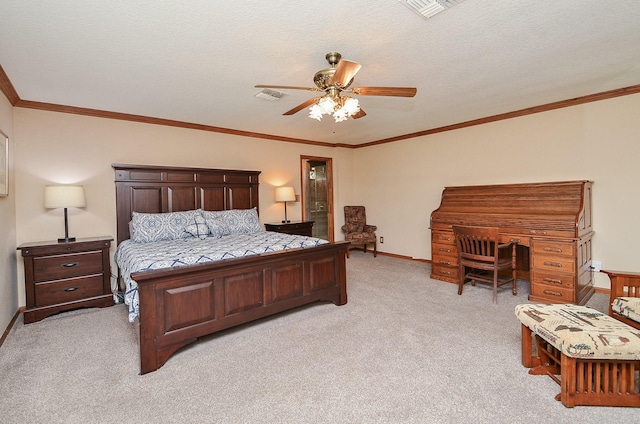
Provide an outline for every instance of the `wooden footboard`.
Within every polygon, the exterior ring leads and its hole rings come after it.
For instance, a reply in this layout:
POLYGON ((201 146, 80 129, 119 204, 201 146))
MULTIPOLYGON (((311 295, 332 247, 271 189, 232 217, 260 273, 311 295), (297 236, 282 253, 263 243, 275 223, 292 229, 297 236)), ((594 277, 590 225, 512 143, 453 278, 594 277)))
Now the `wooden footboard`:
POLYGON ((131 276, 138 284, 140 307, 140 350, 141 374, 154 371, 161 367, 174 352, 203 336, 317 301, 330 301, 337 305, 347 304, 345 257, 348 243, 340 242, 318 246, 314 248, 298 249, 227 260, 199 265, 135 273, 131 276))

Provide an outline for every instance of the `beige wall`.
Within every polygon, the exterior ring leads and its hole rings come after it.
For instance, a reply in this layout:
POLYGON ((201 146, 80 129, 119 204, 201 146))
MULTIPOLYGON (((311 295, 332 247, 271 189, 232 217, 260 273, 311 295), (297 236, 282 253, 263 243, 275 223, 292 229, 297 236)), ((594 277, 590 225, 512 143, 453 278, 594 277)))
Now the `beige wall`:
MULTIPOLYGON (((64 235, 64 223, 62 210, 45 210, 43 206, 43 192, 45 185, 77 183, 85 186, 87 205, 85 209, 69 209, 69 236, 86 237, 116 234, 114 173, 111 163, 143 164, 260 170, 260 222, 279 222, 283 217, 283 206, 274 202, 274 187, 285 184, 295 186, 296 193, 300 193, 300 155, 313 155, 333 158, 335 187, 334 192, 336 207, 339 211, 351 195, 353 186, 352 165, 353 150, 287 143, 192 130, 19 108, 14 108, 16 146, 15 151, 15 176, 17 240, 18 244, 30 241, 53 240, 64 235)), ((301 219, 300 203, 288 204, 289 219, 301 219)), ((23 277, 22 259, 17 263, 20 282, 23 277)), ((21 306, 25 303, 23 285, 19 284, 21 306)), ((343 238, 337 225, 337 239, 343 238)))
MULTIPOLYGON (((442 189, 446 186, 588 179, 594 181, 592 202, 595 235, 593 241, 593 260, 601 260, 605 269, 640 271, 640 265, 635 240, 640 239, 640 226, 637 219, 640 202, 638 184, 640 180, 640 94, 636 94, 433 135, 415 139, 357 150, 355 161, 356 186, 353 201, 367 205, 367 220, 378 226, 377 235, 385 237, 385 244, 379 246, 381 250, 423 259, 431 259, 429 221, 431 212, 439 206, 442 189)), ((596 273, 597 286, 608 287, 608 278, 596 273)))
MULTIPOLYGON (((299 156, 304 155, 331 156, 334 160, 336 223, 336 240, 343 238, 339 228, 343 221, 342 208, 346 203, 367 205, 368 220, 378 226, 378 236, 385 236, 385 243, 379 246, 381 251, 422 259, 430 259, 429 215, 438 207, 442 188, 449 185, 483 184, 584 179, 593 180, 594 240, 594 259, 601 260, 605 269, 639 270, 632 241, 640 236, 640 227, 634 222, 640 202, 638 194, 640 146, 640 120, 635 116, 640 108, 640 95, 633 95, 404 141, 354 150, 303 145, 198 131, 19 108, 13 108, 15 180, 15 214, 3 203, 0 212, 16 223, 16 236, 9 230, 11 240, 16 239, 18 244, 29 241, 56 239, 64 233, 62 211, 42 208, 43 186, 53 183, 80 183, 86 187, 88 206, 83 210, 70 210, 70 236, 115 235, 115 199, 112 163, 129 163, 261 170, 260 206, 262 222, 276 222, 282 218, 282 206, 273 202, 273 187, 289 183, 300 193, 299 156), (482 162, 482 173, 476 170, 482 162)), ((22 260, 17 261, 19 305, 24 305, 24 290, 22 286, 22 260)), ((15 287, 9 282, 1 296, 2 305, 12 305, 11 292, 15 287)), ((289 207, 293 220, 301 216, 299 203, 289 207)), ((597 274, 595 283, 607 288, 608 280, 597 274)), ((4 257, 15 258, 13 244, 5 249, 4 257)), ((3 272, 4 278, 13 279, 11 273, 3 272)))
POLYGON ((5 330, 18 309, 18 288, 16 266, 16 226, 15 197, 13 169, 13 154, 14 148, 13 125, 13 108, 4 95, 0 93, 0 128, 10 139, 9 147, 10 151, 9 178, 9 196, 0 198, 0 319, 0 334, 5 330))

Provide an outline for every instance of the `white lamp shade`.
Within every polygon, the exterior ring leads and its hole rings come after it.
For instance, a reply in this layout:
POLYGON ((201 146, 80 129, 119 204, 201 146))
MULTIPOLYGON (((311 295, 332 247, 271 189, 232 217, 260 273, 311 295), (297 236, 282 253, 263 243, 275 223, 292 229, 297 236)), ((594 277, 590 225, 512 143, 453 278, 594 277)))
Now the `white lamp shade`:
POLYGON ((277 187, 275 190, 275 201, 278 202, 284 202, 295 201, 296 199, 294 189, 293 187, 277 187))
POLYGON ((44 205, 47 209, 75 207, 80 208, 86 206, 85 192, 83 186, 45 186, 45 198, 44 205))

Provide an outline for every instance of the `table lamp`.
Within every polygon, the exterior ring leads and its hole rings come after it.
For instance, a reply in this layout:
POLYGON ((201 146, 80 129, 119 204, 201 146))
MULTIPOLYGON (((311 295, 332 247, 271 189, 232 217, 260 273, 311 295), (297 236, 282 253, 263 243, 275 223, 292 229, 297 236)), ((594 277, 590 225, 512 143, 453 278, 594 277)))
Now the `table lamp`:
POLYGON ((293 187, 288 187, 277 187, 275 190, 275 202, 284 202, 285 219, 281 223, 287 223, 291 222, 287 218, 287 202, 296 200, 295 192, 293 187))
POLYGON ((68 219, 67 208, 71 207, 80 208, 86 206, 86 202, 84 188, 83 186, 45 186, 45 196, 44 207, 47 209, 51 209, 64 208, 65 236, 66 237, 57 239, 59 243, 66 243, 76 241, 75 237, 69 237, 68 232, 68 219))

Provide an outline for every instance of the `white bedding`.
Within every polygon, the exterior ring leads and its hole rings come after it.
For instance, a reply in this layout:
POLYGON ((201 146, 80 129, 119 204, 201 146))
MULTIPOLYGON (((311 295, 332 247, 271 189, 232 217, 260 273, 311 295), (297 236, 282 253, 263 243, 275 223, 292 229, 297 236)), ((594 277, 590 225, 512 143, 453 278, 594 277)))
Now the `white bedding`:
POLYGON ((121 243, 116 250, 115 259, 126 287, 125 296, 125 301, 129 309, 129 321, 133 322, 139 316, 139 304, 137 284, 130 277, 131 273, 148 270, 184 266, 226 259, 297 248, 306 248, 328 243, 326 240, 310 237, 270 232, 258 232, 254 233, 230 235, 218 238, 212 237, 201 239, 195 237, 145 243, 139 243, 128 240, 121 243))

